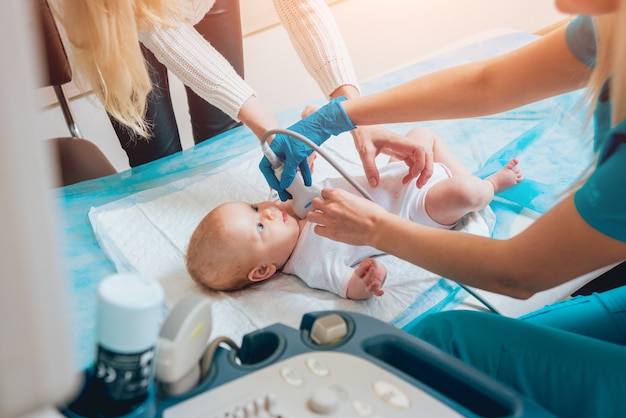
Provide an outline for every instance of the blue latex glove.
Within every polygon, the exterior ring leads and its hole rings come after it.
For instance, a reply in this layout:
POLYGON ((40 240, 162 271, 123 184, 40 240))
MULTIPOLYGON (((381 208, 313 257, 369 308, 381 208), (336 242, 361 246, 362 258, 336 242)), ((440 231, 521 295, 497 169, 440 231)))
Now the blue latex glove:
MULTIPOLYGON (((275 136, 271 143, 270 147, 279 158, 284 161, 283 171, 279 182, 274 173, 274 169, 266 156, 261 160, 259 167, 270 187, 277 191, 281 200, 286 201, 292 197, 286 189, 294 180, 298 167, 303 178, 305 185, 310 186, 312 181, 307 158, 314 150, 310 147, 292 136, 279 134, 275 136)), ((306 137, 319 146, 332 135, 355 129, 354 125, 345 112, 340 103, 347 99, 342 96, 332 100, 314 113, 294 124, 287 129, 298 133, 306 137)))

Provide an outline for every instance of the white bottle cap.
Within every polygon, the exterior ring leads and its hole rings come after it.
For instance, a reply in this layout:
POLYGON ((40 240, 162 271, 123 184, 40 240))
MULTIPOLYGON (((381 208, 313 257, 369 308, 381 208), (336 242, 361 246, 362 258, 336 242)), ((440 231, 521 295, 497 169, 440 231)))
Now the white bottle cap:
POLYGON ((163 308, 164 292, 159 283, 135 273, 119 273, 106 278, 98 285, 98 302, 96 331, 98 344, 107 349, 119 353, 136 353, 144 351, 156 345, 163 314, 163 308))

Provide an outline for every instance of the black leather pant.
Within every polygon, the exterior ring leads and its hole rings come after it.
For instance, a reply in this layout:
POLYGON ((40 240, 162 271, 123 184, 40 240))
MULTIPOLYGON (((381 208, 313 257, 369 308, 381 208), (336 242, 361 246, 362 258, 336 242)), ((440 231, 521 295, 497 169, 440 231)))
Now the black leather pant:
MULTIPOLYGON (((134 167, 172 154, 182 150, 181 143, 170 94, 167 70, 148 49, 141 45, 148 67, 153 89, 148 98, 146 119, 151 127, 151 137, 147 140, 135 135, 124 126, 112 118, 110 119, 122 147, 128 155, 130 167, 134 167)), ((239 0, 217 0, 211 9, 195 27, 231 64, 242 78, 244 75, 243 48, 239 0)), ((196 144, 241 124, 232 119, 223 112, 197 95, 189 88, 185 86, 187 96, 193 135, 196 144)))

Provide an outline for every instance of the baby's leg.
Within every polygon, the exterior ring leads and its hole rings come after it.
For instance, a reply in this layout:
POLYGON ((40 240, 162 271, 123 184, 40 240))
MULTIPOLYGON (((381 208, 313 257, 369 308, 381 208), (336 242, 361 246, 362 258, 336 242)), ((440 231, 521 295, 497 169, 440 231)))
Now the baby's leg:
POLYGON ((409 131, 405 136, 415 141, 421 145, 426 149, 431 149, 433 154, 433 161, 444 164, 451 172, 453 176, 462 175, 466 175, 470 176, 471 172, 466 168, 462 164, 451 151, 446 144, 436 133, 429 129, 420 127, 416 127, 409 131))
POLYGON ((503 191, 521 182, 523 178, 521 171, 517 166, 518 160, 514 158, 507 163, 502 169, 485 179, 481 179, 475 176, 467 175, 457 175, 439 182, 431 187, 425 199, 426 210, 430 217, 437 222, 444 225, 453 225, 469 212, 481 210, 493 200, 494 195, 503 191))

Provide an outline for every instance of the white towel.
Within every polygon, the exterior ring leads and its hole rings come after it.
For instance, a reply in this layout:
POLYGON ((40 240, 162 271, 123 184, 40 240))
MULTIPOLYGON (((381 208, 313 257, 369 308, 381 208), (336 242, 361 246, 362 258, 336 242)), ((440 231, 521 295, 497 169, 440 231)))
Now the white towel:
MULTIPOLYGON (((388 276, 384 287, 385 295, 364 301, 344 300, 329 292, 309 288, 299 279, 286 275, 240 291, 226 293, 202 290, 192 281, 185 269, 184 256, 189 239, 197 224, 212 208, 227 201, 240 200, 254 202, 268 199, 269 189, 258 167, 261 156, 260 150, 254 150, 222 167, 219 171, 199 175, 171 183, 165 186, 141 192, 103 206, 92 208, 88 215, 93 229, 101 246, 120 271, 136 271, 162 283, 166 297, 166 304, 170 307, 182 297, 192 292, 202 292, 213 301, 213 325, 212 338, 219 335, 228 336, 238 342, 244 334, 278 322, 297 328, 303 314, 310 311, 339 309, 364 313, 388 322, 401 315, 408 322, 438 303, 439 299, 427 300, 418 297, 423 293, 439 285, 440 277, 387 254, 380 259, 388 268, 388 276)), ((351 175, 363 175, 361 163, 350 136, 346 134, 327 141, 323 148, 351 175)), ((477 214, 470 214, 461 231, 488 236, 493 225, 494 213, 488 208, 477 214)), ((323 158, 318 157, 315 163, 314 179, 340 175, 323 158)), ((384 157, 380 157, 378 163, 385 164, 384 157)))

